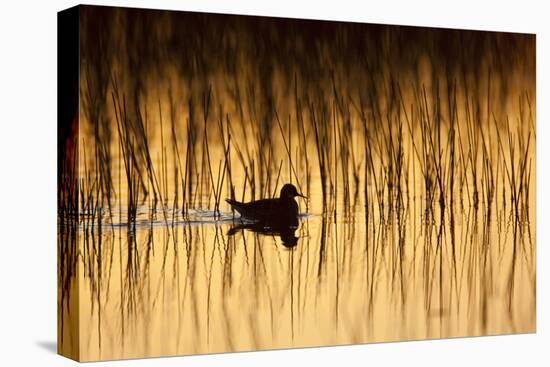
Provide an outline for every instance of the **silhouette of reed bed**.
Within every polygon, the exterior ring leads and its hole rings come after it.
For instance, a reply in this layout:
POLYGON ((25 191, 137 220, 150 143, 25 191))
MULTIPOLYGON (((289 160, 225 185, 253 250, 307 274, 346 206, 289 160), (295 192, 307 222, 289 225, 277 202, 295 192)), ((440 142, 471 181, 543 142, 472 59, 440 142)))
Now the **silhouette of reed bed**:
POLYGON ((278 348, 524 332, 535 331, 535 121, 534 36, 527 35, 232 16, 84 7, 81 53, 81 103, 79 131, 73 144, 79 147, 61 167, 58 243, 62 318, 69 312, 70 283, 79 274, 81 334, 85 358, 114 358, 278 348), (282 234, 234 227, 238 221, 224 199, 250 200, 276 196, 281 186, 290 181, 310 199, 299 204, 303 214, 293 247, 285 245, 282 234))

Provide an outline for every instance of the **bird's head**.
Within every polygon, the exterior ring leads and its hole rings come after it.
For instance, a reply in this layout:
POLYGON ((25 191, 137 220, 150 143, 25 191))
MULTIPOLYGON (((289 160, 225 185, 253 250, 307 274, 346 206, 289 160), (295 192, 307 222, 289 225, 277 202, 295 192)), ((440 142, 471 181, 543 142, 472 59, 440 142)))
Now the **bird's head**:
POLYGON ((290 184, 285 184, 282 188, 280 194, 280 198, 293 198, 297 196, 300 197, 306 198, 305 196, 299 193, 294 185, 290 184))

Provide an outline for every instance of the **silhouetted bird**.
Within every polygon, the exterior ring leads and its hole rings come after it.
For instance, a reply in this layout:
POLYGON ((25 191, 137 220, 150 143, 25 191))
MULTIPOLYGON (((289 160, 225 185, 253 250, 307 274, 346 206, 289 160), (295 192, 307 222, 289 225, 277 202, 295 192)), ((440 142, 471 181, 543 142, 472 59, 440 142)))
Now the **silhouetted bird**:
POLYGON ((247 203, 243 203, 230 199, 225 199, 243 218, 269 224, 275 224, 278 226, 298 226, 298 205, 294 198, 297 196, 307 198, 298 192, 295 186, 291 184, 285 184, 281 189, 279 198, 269 199, 263 199, 247 203))

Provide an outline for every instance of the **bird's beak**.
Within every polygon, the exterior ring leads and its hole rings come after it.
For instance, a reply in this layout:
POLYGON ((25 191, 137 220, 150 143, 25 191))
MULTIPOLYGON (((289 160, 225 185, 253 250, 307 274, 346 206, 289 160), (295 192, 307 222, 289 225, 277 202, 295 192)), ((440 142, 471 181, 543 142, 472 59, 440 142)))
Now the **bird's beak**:
POLYGON ((301 197, 307 200, 308 198, 302 194, 299 194, 299 193, 295 196, 301 197))

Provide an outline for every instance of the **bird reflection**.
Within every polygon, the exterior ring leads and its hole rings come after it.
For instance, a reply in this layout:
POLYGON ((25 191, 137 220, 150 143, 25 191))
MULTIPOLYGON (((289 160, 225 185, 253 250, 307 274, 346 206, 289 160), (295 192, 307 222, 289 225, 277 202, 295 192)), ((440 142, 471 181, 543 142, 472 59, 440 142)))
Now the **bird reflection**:
POLYGON ((298 227, 294 225, 289 225, 284 223, 280 223, 272 222, 274 223, 258 222, 250 223, 240 222, 229 229, 227 233, 230 237, 241 231, 246 230, 268 236, 279 236, 283 245, 287 248, 292 248, 297 245, 298 237, 295 236, 295 232, 298 227))

